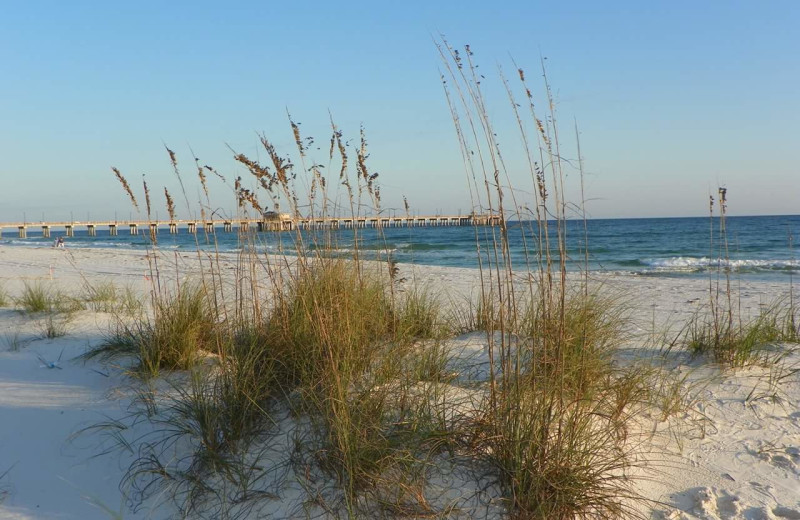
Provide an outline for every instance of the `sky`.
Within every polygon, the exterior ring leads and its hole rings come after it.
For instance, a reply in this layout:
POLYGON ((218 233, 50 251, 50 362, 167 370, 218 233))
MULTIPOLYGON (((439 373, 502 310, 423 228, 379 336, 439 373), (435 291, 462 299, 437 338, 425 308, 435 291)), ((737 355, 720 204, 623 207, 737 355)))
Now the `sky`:
MULTIPOLYGON (((214 167, 230 181, 247 173, 233 159, 234 151, 264 160, 257 136, 264 134, 283 155, 296 152, 287 112, 320 144, 313 161, 326 162, 331 115, 348 140, 356 138, 362 124, 370 144, 369 166, 379 173, 385 209, 402 213, 403 196, 416 214, 469 212, 471 208, 466 174, 439 74, 443 66, 434 42, 443 36, 454 46, 470 45, 483 74, 488 108, 501 144, 508 151, 509 178, 521 197, 530 192, 530 176, 519 153, 520 137, 497 70, 513 76, 514 62, 525 69, 541 94, 540 59, 544 57, 563 135, 565 158, 575 163, 574 122, 579 126, 588 216, 598 218, 705 215, 709 193, 726 186, 731 215, 800 213, 799 127, 800 123, 800 1, 638 1, 374 2, 246 2, 0 1, 0 221, 78 220, 137 217, 110 168, 119 167, 139 194, 143 174, 154 194, 166 187, 176 196, 179 216, 187 216, 200 194, 193 172, 193 156, 214 167), (163 146, 175 149, 187 186, 183 196, 163 146)), ((212 205, 224 213, 236 207, 230 190, 220 183, 212 188, 212 205)), ((152 196, 164 216, 163 196, 152 196)))

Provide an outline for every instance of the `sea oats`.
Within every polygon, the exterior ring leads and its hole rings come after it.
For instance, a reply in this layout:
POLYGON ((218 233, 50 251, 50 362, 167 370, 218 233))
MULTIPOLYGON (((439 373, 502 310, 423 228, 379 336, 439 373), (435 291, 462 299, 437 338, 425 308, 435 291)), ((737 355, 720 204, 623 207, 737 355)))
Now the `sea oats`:
POLYGON ((147 215, 149 220, 151 214, 151 206, 149 190, 148 186, 145 179, 145 177, 143 174, 143 187, 145 195, 147 215))
POLYGON ((115 174, 121 184, 128 195, 133 205, 138 212, 139 207, 135 197, 126 179, 116 167, 110 167, 115 174))
POLYGON ((168 213, 171 221, 175 221, 175 208, 174 201, 168 191, 166 187, 164 187, 164 192, 166 199, 168 213))

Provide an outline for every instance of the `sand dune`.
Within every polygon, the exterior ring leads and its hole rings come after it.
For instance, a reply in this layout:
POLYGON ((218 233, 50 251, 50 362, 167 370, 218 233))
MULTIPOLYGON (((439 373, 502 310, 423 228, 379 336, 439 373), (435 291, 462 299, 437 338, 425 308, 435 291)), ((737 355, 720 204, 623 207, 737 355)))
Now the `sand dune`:
MULTIPOLYGON (((90 346, 100 343, 110 324, 110 315, 89 310, 77 311, 67 325, 67 335, 52 339, 42 338, 43 321, 8 307, 0 309, 0 476, 0 517, 14 519, 46 518, 69 519, 166 517, 170 509, 128 511, 120 484, 132 454, 123 450, 97 457, 109 444, 100 431, 74 435, 82 429, 107 418, 123 418, 135 392, 121 368, 76 360, 90 346)), ((643 467, 633 474, 636 490, 652 501, 642 511, 645 517, 671 519, 800 519, 800 373, 790 373, 791 367, 800 366, 800 356, 796 351, 785 359, 779 383, 775 369, 759 367, 723 372, 709 363, 676 352, 667 357, 663 366, 684 378, 691 405, 682 415, 663 420, 655 416, 641 418, 649 426, 638 433, 643 467)), ((11 295, 19 294, 25 281, 39 280, 52 283, 68 293, 79 294, 84 284, 108 279, 144 293, 148 285, 149 268, 143 251, 69 250, 0 247, 0 282, 11 295)), ((595 280, 629 297, 634 338, 620 349, 621 357, 653 355, 646 339, 669 326, 677 329, 707 298, 708 280, 598 274, 595 280)), ((476 272, 469 269, 400 266, 402 274, 458 301, 476 289, 476 272)), ((462 377, 480 381, 488 369, 486 336, 475 333, 453 338, 447 345, 462 377)), ((752 313, 787 290, 786 284, 749 281, 740 283, 742 313, 752 313)), ((178 262, 176 272, 189 273, 198 266, 195 254, 171 255, 167 261, 178 262)), ((276 505, 272 512, 285 511, 276 505)))

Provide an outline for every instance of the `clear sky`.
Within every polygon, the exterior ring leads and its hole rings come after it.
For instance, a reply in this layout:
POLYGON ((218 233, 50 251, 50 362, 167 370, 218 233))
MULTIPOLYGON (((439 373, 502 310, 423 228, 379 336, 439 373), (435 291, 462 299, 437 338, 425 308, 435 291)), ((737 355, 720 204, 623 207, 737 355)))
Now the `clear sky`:
MULTIPOLYGON (((256 156, 258 132, 264 132, 284 154, 295 150, 286 110, 319 142, 328 141, 328 110, 348 137, 355 137, 362 122, 369 136, 372 169, 380 172, 386 206, 398 207, 404 194, 417 213, 470 211, 467 187, 453 127, 439 80, 440 61, 432 39, 443 33, 453 45, 470 44, 487 78, 491 112, 501 130, 510 115, 495 69, 514 70, 509 57, 528 70, 538 69, 540 54, 546 57, 562 123, 578 119, 587 172, 588 212, 593 217, 705 215, 708 192, 727 186, 732 214, 800 214, 800 1, 632 1, 379 2, 218 2, 29 1, 0 1, 0 221, 39 220, 127 217, 131 208, 109 167, 118 166, 137 189, 143 172, 153 190, 179 190, 162 143, 173 148, 193 181, 190 150, 230 178, 242 174, 228 147, 256 156)), ((232 207, 228 193, 218 189, 215 204, 232 207)), ((499 132, 501 143, 519 142, 518 134, 499 132)), ((189 197, 196 200, 197 188, 191 182, 189 197)))

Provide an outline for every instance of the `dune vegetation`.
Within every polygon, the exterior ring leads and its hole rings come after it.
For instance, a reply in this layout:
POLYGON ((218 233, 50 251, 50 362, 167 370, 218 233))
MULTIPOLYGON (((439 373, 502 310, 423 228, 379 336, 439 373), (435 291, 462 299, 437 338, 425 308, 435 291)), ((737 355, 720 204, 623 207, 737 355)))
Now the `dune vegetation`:
MULTIPOLYGON (((574 204, 564 184, 567 170, 583 178, 583 160, 567 162, 546 70, 542 68, 545 98, 536 105, 523 68, 515 71, 513 81, 501 74, 531 185, 520 190, 510 187, 508 172, 484 97, 482 79, 469 46, 459 50, 440 40, 443 86, 465 165, 474 213, 501 215, 497 225, 475 229, 478 293, 465 302, 418 284, 387 252, 359 250, 359 229, 295 230, 262 234, 240 229, 241 250, 233 269, 224 269, 217 251, 197 248, 200 271, 176 273, 154 240, 149 255, 149 302, 139 311, 127 312, 120 293, 111 285, 90 287, 83 299, 91 306, 117 316, 105 342, 89 351, 85 357, 124 361, 140 391, 126 418, 92 426, 86 430, 111 432, 117 448, 137 454, 121 485, 132 508, 166 501, 182 515, 216 518, 243 518, 249 515, 418 518, 495 517, 550 519, 641 517, 646 505, 634 486, 635 473, 648 461, 641 448, 642 412, 654 412, 659 422, 691 407, 697 394, 654 357, 620 363, 617 349, 631 338, 624 298, 589 280, 588 252, 571 259, 566 244, 566 220, 576 212, 584 218, 582 188, 574 204), (454 346, 461 337, 478 334, 485 347, 478 359, 465 360, 454 346), (509 242, 516 232, 529 244, 524 263, 512 263, 509 242), (336 244, 342 233, 352 233, 353 252, 343 256, 336 244), (281 252, 266 254, 262 244, 280 239, 281 252)), ((369 166, 366 134, 363 128, 352 146, 332 120, 326 169, 313 158, 297 123, 288 119, 297 146, 292 155, 282 155, 267 136, 260 137, 266 162, 234 152, 234 159, 252 175, 250 182, 236 179, 232 186, 242 215, 262 215, 266 209, 282 206, 292 215, 379 215, 382 210, 378 175, 369 166), (344 190, 347 203, 336 206, 331 190, 344 190)), ((697 316, 663 352, 677 346, 732 367, 743 366, 777 342, 798 340, 794 306, 770 308, 753 322, 734 323, 730 282, 727 287, 711 286, 711 320, 697 316)), ((28 286, 17 304, 32 312, 47 308, 48 295, 39 287, 28 286)), ((195 160, 193 176, 208 201, 209 181, 222 175, 195 160)), ((190 182, 173 151, 166 151, 182 186, 190 182)), ((113 168, 133 206, 140 206, 124 174, 113 168)), ((144 212, 152 219, 151 192, 144 182, 144 212)), ((202 220, 214 220, 210 206, 200 202, 202 220)), ((175 201, 164 189, 168 214, 175 217, 175 201)), ((214 233, 197 237, 214 245, 214 233)))

